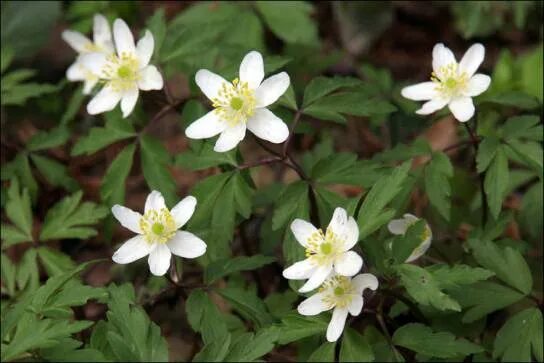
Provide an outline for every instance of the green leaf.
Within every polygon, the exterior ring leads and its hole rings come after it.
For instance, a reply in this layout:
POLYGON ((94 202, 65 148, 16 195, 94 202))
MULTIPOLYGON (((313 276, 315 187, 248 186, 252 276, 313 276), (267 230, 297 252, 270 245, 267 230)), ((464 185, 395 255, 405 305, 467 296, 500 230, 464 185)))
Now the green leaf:
POLYGON ((175 161, 176 165, 180 166, 180 167, 192 170, 200 170, 221 165, 223 164, 235 166, 237 165, 236 158, 236 150, 222 153, 215 152, 213 149, 214 145, 212 142, 191 142, 191 149, 176 156, 175 161))
POLYGON ((280 326, 279 324, 280 332, 278 343, 282 345, 290 343, 313 335, 322 334, 326 331, 329 322, 317 317, 302 316, 295 312, 282 319, 280 326))
MULTIPOLYGON (((1 104, 5 106, 10 105, 15 105, 20 106, 24 105, 27 100, 31 98, 35 98, 43 95, 57 91, 57 86, 49 84, 27 83, 22 84, 18 84, 8 89, 2 87, 1 94, 1 104)), ((4 82, 4 77, 1 81, 4 82)), ((10 75, 9 73, 6 77, 10 75)))
POLYGON ((154 45, 153 60, 156 60, 158 58, 167 30, 164 8, 158 8, 147 20, 146 24, 146 28, 152 33, 154 40, 154 45))
POLYGON ((13 161, 3 167, 2 173, 2 179, 10 179, 15 176, 18 178, 22 188, 27 188, 33 205, 36 202, 38 193, 38 185, 32 173, 29 160, 28 154, 24 153, 19 153, 14 159, 13 161), (3 175, 7 174, 7 178, 3 175))
POLYGON ((396 262, 401 264, 405 262, 415 249, 422 244, 426 237, 427 224, 425 220, 421 219, 415 223, 409 226, 404 235, 397 236, 393 239, 392 248, 393 256, 396 262))
POLYGON ((507 92, 503 92, 485 99, 485 102, 495 103, 500 105, 514 107, 525 110, 531 110, 537 108, 540 104, 539 100, 535 97, 522 92, 516 91, 509 91, 507 92))
POLYGON ((409 295, 420 304, 432 306, 439 310, 447 310, 462 311, 459 303, 446 294, 441 291, 441 286, 431 273, 420 267, 408 264, 405 264, 394 267, 400 276, 402 285, 405 287, 409 295))
POLYGON ((71 150, 71 156, 89 155, 115 142, 136 136, 131 123, 115 115, 111 115, 107 120, 104 127, 93 127, 86 136, 80 138, 71 150))
POLYGON ((261 329, 254 334, 252 333, 245 333, 240 335, 232 342, 230 350, 224 360, 230 362, 246 362, 255 361, 271 351, 274 347, 274 344, 277 340, 279 336, 279 329, 273 326, 267 328, 261 329))
POLYGON ((301 217, 294 214, 301 203, 307 203, 308 199, 308 185, 302 181, 298 181, 288 185, 283 191, 277 200, 273 214, 272 225, 272 229, 277 230, 296 218, 300 218, 301 217))
POLYGON ((274 257, 259 255, 254 255, 249 257, 243 256, 221 259, 212 262, 206 267, 205 274, 205 281, 210 284, 223 277, 236 272, 243 271, 254 270, 267 264, 269 264, 275 261, 274 257))
POLYGON ((535 115, 523 115, 521 116, 515 116, 508 118, 504 125, 503 125, 501 129, 501 133, 504 139, 508 141, 513 139, 524 138, 535 140, 542 140, 542 132, 540 122, 540 117, 535 115))
POLYGON ((68 191, 72 192, 78 189, 78 184, 76 180, 71 177, 68 173, 68 168, 64 165, 55 160, 35 154, 31 154, 30 156, 33 162, 37 168, 47 181, 53 186, 60 186, 68 191))
POLYGON ((256 4, 258 10, 261 14, 265 22, 275 35, 286 42, 305 45, 317 45, 318 41, 317 26, 310 16, 314 8, 311 4, 301 1, 257 1, 256 4))
POLYGON ((464 339, 456 339, 454 335, 448 332, 440 332, 434 333, 430 327, 417 323, 411 323, 403 326, 395 331, 392 339, 394 344, 414 351, 418 353, 437 358, 449 358, 461 356, 464 357, 471 354, 483 352, 483 348, 464 339))
POLYGON ((432 159, 425 169, 425 188, 431 204, 446 220, 450 220, 451 198, 451 187, 450 183, 453 176, 453 167, 449 158, 446 154, 440 152, 438 153, 433 153, 432 159))
POLYGON ((443 265, 432 265, 426 269, 431 273, 442 289, 458 288, 462 285, 467 285, 475 283, 482 280, 485 280, 495 275, 492 271, 476 267, 471 267, 463 264, 459 264, 452 266, 441 264, 443 265))
POLYGON ((238 288, 224 288, 216 291, 224 297, 233 307, 236 310, 244 317, 253 321, 258 327, 262 327, 272 322, 273 320, 272 316, 269 314, 263 301, 257 297, 254 293, 238 288))
POLYGON ((408 176, 408 172, 410 167, 410 162, 406 162, 394 169, 391 174, 381 177, 367 194, 363 203, 357 220, 360 232, 360 239, 363 239, 375 231, 392 217, 391 213, 384 214, 384 207, 401 191, 402 187, 408 176))
POLYGON ((501 147, 497 149, 496 154, 485 175, 484 188, 488 201, 490 210, 493 217, 497 219, 501 210, 503 201, 508 185, 509 176, 508 161, 505 154, 504 149, 501 147))
POLYGON ((0 263, 2 286, 2 293, 6 292, 8 295, 13 296, 15 292, 16 276, 16 267, 9 257, 2 252, 1 255, 1 265, 0 263))
POLYGON ((356 78, 348 77, 334 77, 330 78, 321 76, 313 79, 306 87, 304 92, 303 105, 303 109, 323 97, 337 90, 344 88, 350 88, 358 86, 362 84, 361 80, 356 78))
POLYGON ((478 152, 476 160, 478 173, 484 172, 489 166, 492 160, 493 160, 500 145, 500 140, 495 137, 491 136, 489 137, 485 137, 480 143, 478 148, 478 152))
POLYGON ((148 185, 151 190, 159 190, 163 195, 168 205, 172 205, 176 202, 177 198, 176 192, 177 188, 174 180, 168 169, 171 163, 171 157, 160 141, 147 135, 143 135, 140 139, 141 151, 141 164, 144 177, 148 185))
POLYGON ((232 337, 231 334, 228 333, 219 340, 213 341, 204 345, 203 349, 194 356, 193 362, 222 362, 228 353, 232 337))
POLYGON ((481 240, 471 239, 467 242, 472 249, 473 256, 480 265, 494 272, 497 277, 509 285, 526 294, 530 293, 533 283, 531 271, 522 255, 517 251, 510 247, 501 248, 494 243, 486 240, 481 240))
POLYGON ((108 210, 104 207, 91 202, 86 202, 80 203, 83 193, 79 191, 69 196, 65 197, 48 211, 44 221, 40 235, 40 241, 55 239, 75 238, 84 239, 96 235, 97 231, 90 227, 108 214, 108 210))
POLYGON ((366 337, 360 334, 355 330, 351 328, 347 328, 343 335, 339 361, 342 362, 370 362, 374 361, 374 354, 371 346, 367 340, 366 337))
POLYGON ((521 224, 523 228, 528 234, 530 236, 536 240, 543 235, 543 219, 544 221, 543 212, 543 191, 544 187, 541 181, 531 186, 525 193, 522 200, 521 210, 520 214, 521 224))
POLYGON ((65 339, 60 339, 57 345, 47 348, 41 349, 38 355, 48 361, 61 362, 105 362, 107 361, 102 352, 91 348, 84 348, 78 349, 82 344, 82 342, 69 338, 63 338, 65 339))
POLYGON ((522 299, 524 295, 514 290, 492 282, 483 281, 471 285, 467 285, 457 288, 448 290, 449 294, 458 301, 463 308, 469 308, 464 315, 462 319, 462 323, 471 323, 485 316, 494 311, 499 310, 512 304, 522 299))
POLYGON ((15 54, 12 48, 8 46, 3 45, 1 48, 0 63, 0 74, 3 73, 8 68, 12 61, 15 54))
POLYGON ((533 355, 539 363, 543 361, 543 320, 541 311, 536 308, 528 308, 511 317, 501 328, 497 333, 494 344, 493 353, 493 358, 500 358, 504 362, 530 362, 534 361, 532 357, 533 355))
POLYGON ((5 232, 3 227, 2 230, 2 239, 6 244, 10 245, 21 242, 33 240, 32 233, 32 227, 33 219, 32 215, 30 197, 27 189, 20 190, 17 179, 12 179, 10 187, 8 190, 7 200, 5 208, 6 214, 9 219, 17 228, 17 230, 13 230, 7 229, 5 232))
POLYGON ((57 275, 68 272, 76 267, 74 262, 70 258, 70 257, 60 252, 48 247, 40 247, 36 249, 41 262, 49 276, 57 275))
POLYGON ((326 342, 328 343, 324 343, 318 348, 308 357, 307 362, 330 362, 335 363, 335 351, 336 343, 330 343, 326 342))
POLYGON ((113 206, 115 204, 122 204, 125 199, 125 181, 129 174, 132 167, 135 148, 135 144, 132 144, 127 146, 117 155, 108 168, 102 180, 100 191, 101 200, 109 207, 113 206))
POLYGON ((75 117, 80 109, 83 102, 87 95, 83 94, 83 87, 79 86, 73 93, 67 105, 64 113, 60 121, 60 127, 66 127, 75 117))
POLYGON ((39 273, 37 261, 37 253, 35 249, 28 249, 23 256, 18 266, 16 279, 19 290, 35 291, 40 286, 39 277, 39 273))
MULTIPOLYGON (((532 169, 539 175, 543 175, 543 165, 544 153, 541 144, 542 143, 529 141, 527 142, 521 142, 518 140, 512 140, 508 142, 507 146, 513 150, 516 155, 520 158, 521 163, 525 164, 532 169)), ((539 132, 542 134, 542 131, 539 132)))
POLYGON ((26 148, 30 151, 36 151, 48 149, 62 145, 69 139, 70 133, 68 129, 64 126, 59 126, 47 131, 40 131, 32 136, 26 145, 26 148))
POLYGON ((341 174, 351 171, 357 161, 357 155, 350 153, 336 153, 319 160, 313 167, 311 173, 312 179, 324 183, 333 183, 338 179, 341 174))

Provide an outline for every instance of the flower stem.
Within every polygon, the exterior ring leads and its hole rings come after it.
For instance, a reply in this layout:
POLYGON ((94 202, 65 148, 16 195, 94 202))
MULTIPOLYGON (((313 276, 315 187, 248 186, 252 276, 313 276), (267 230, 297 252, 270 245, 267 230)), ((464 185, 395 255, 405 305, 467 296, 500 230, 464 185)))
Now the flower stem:
MULTIPOLYGON (((482 228, 487 224, 488 205, 487 196, 484 189, 485 179, 485 172, 480 173, 476 172, 478 173, 480 189, 481 193, 482 201, 482 228)), ((475 114, 474 119, 475 129, 473 130, 467 122, 463 123, 471 139, 474 150, 474 166, 476 169, 476 161, 478 153, 479 143, 479 139, 477 135, 477 114, 475 114)))

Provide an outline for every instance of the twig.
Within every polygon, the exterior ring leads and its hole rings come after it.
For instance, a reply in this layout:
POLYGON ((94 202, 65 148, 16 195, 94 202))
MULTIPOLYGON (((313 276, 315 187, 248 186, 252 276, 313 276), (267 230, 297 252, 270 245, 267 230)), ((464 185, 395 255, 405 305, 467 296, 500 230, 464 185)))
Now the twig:
POLYGON ((180 99, 166 105, 157 113, 153 116, 153 117, 143 129, 138 133, 138 137, 142 137, 140 136, 152 125, 178 106, 179 105, 185 101, 181 99, 180 99))
POLYGON ((378 310, 375 316, 381 329, 385 335, 387 340, 397 359, 397 361, 404 361, 402 355, 398 352, 393 343, 392 338, 388 330, 383 318, 383 299, 378 306, 378 310))
MULTIPOLYGON (((482 228, 486 225, 487 221, 488 205, 487 197, 484 189, 485 179, 485 172, 479 173, 477 172, 479 178, 479 182, 482 200, 482 228)), ((474 151, 474 166, 476 169, 476 160, 478 153, 479 143, 479 139, 477 135, 477 129, 475 131, 469 126, 468 122, 465 122, 464 125, 471 138, 474 151)), ((477 116, 476 112, 474 116, 475 122, 475 128, 477 128, 477 116)))
POLYGON ((237 167, 238 170, 242 170, 255 167, 273 163, 278 162, 282 162, 283 160, 282 158, 278 156, 273 156, 275 157, 264 158, 260 160, 254 161, 256 162, 246 163, 241 165, 237 167))
POLYGON ((290 142, 294 135, 295 131, 297 125, 301 115, 301 111, 297 109, 297 112, 296 112, 293 120, 291 129, 287 138, 283 146, 282 153, 283 157, 287 157, 289 145, 290 145, 290 142))

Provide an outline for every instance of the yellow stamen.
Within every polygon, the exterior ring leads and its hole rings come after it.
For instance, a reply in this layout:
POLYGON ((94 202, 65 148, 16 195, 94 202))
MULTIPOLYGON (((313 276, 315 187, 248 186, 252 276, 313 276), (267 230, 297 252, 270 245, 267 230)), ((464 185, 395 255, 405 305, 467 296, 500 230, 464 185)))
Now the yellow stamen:
POLYGON ((323 299, 322 297, 323 302, 331 307, 335 307, 345 308, 351 303, 353 296, 356 292, 355 288, 351 282, 350 278, 342 276, 335 276, 328 279, 324 282, 322 286, 319 290, 319 292, 324 294, 323 299))
POLYGON ((120 58, 113 54, 108 56, 106 65, 104 66, 103 73, 103 77, 107 79, 106 83, 116 92, 123 92, 137 87, 137 83, 141 77, 139 70, 139 61, 134 55, 123 52, 120 58))
POLYGON ((223 83, 216 98, 212 99, 214 111, 221 119, 228 123, 231 127, 236 125, 241 122, 245 123, 254 113, 256 100, 255 98, 254 91, 250 89, 247 82, 241 82, 237 79, 234 79, 231 84, 227 83, 223 83))
POLYGON ((176 224, 171 214, 168 209, 164 208, 158 211, 156 210, 148 210, 140 220, 140 227, 147 242, 150 243, 165 243, 172 238, 176 231, 176 224))
POLYGON ((458 73, 458 63, 452 63, 441 67, 436 73, 432 71, 431 77, 431 81, 435 83, 436 89, 443 97, 448 98, 459 96, 465 91, 468 85, 468 75, 464 72, 458 73))

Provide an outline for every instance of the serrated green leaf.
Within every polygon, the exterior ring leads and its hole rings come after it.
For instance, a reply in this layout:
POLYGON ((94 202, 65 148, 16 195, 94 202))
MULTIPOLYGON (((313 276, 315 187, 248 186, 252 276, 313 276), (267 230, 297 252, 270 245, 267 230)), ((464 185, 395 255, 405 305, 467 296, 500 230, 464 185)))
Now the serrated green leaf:
POLYGON ((168 169, 171 163, 171 157, 160 141, 147 135, 143 135, 140 139, 141 151, 141 164, 144 177, 148 185, 151 190, 159 190, 163 195, 168 204, 171 205, 177 200, 176 190, 177 188, 174 180, 168 169))
POLYGON ((450 183, 453 176, 453 167, 450 160, 446 154, 439 152, 441 153, 433 153, 432 159, 425 169, 425 188, 431 204, 446 220, 450 220, 451 198, 451 187, 450 183))
POLYGON ((74 146, 71 151, 71 156, 89 155, 115 142, 132 137, 137 136, 132 126, 128 121, 118 117, 112 116, 108 118, 104 127, 93 127, 86 136, 81 137, 74 146))
POLYGON ((501 147, 497 149, 496 154, 487 171, 485 176, 484 187, 485 193, 486 193, 489 205, 489 209, 493 217, 497 219, 499 215, 508 185, 509 176, 508 161, 505 154, 504 149, 501 147))
POLYGON ((228 333, 219 340, 212 341, 204 345, 201 351, 196 354, 193 359, 193 362, 222 362, 227 354, 229 349, 232 337, 231 334, 228 333))
POLYGON ((483 352, 483 348, 462 338, 458 339, 452 334, 448 332, 440 332, 434 333, 430 327, 417 323, 410 323, 396 330, 392 338, 395 345, 401 346, 427 356, 439 358, 448 358, 461 356, 464 357, 471 354, 483 352))
POLYGON ((70 135, 69 131, 66 127, 62 126, 58 126, 48 131, 41 131, 32 136, 26 145, 26 148, 30 151, 36 151, 48 149, 62 145, 67 141, 70 135))
POLYGON ((335 362, 335 351, 336 343, 330 343, 326 342, 319 347, 308 357, 307 362, 335 362))
POLYGON ((100 191, 101 200, 108 206, 112 206, 115 204, 120 204, 124 203, 125 197, 125 181, 129 174, 132 167, 135 148, 135 145, 132 144, 127 146, 117 155, 108 168, 102 180, 100 191))
POLYGON ((427 270, 431 273, 442 289, 458 288, 462 285, 467 285, 475 283, 482 280, 485 280, 495 275, 494 272, 484 269, 476 267, 471 267, 467 265, 458 264, 453 266, 445 265, 434 265, 427 268, 427 270))
POLYGON ((535 97, 527 94, 523 92, 515 91, 506 91, 486 98, 485 102, 495 103, 500 105, 514 107, 525 110, 531 110, 537 108, 540 104, 539 100, 535 97))
POLYGON ((220 153, 213 151, 214 144, 210 142, 201 142, 197 143, 193 142, 191 145, 191 150, 189 150, 177 155, 174 162, 180 167, 192 170, 199 170, 221 165, 224 164, 235 166, 237 165, 235 155, 237 151, 233 150, 228 152, 220 153))
POLYGON ((227 300, 233 307, 236 310, 247 319, 251 320, 259 327, 263 327, 274 320, 267 310, 265 303, 253 293, 243 289, 237 288, 232 288, 228 287, 216 291, 227 300))
POLYGON ((40 247, 36 249, 41 262, 49 276, 58 275, 69 271, 75 268, 75 264, 70 257, 60 252, 48 247, 40 247))
POLYGON ((343 334, 341 347, 340 352, 339 362, 370 362, 374 361, 374 354, 371 346, 365 337, 352 328, 348 328, 343 334))
POLYGON ((321 76, 313 79, 306 87, 304 92, 303 105, 303 109, 323 97, 337 90, 344 88, 349 88, 358 86, 362 84, 361 80, 356 78, 348 77, 334 77, 330 78, 321 76))
POLYGON ((255 333, 246 333, 242 334, 232 341, 229 353, 227 355, 224 360, 228 362, 245 362, 254 361, 260 358, 269 352, 274 348, 274 344, 277 340, 279 336, 279 331, 277 327, 272 326, 260 330, 255 333))
POLYGON ((533 355, 539 363, 543 361, 543 320, 541 311, 536 308, 528 308, 511 317, 501 328, 497 333, 494 344, 493 353, 493 358, 501 358, 501 362, 533 362, 533 355))
POLYGON ((243 256, 221 259, 212 262, 206 267, 205 274, 205 281, 210 284, 223 277, 235 272, 253 270, 275 261, 274 257, 259 255, 248 256, 250 257, 243 256))
MULTIPOLYGON (((7 201, 5 207, 6 214, 9 219, 18 229, 14 230, 6 229, 2 228, 2 240, 9 245, 15 244, 15 243, 33 240, 32 233, 32 226, 33 220, 32 216, 30 196, 27 189, 20 190, 17 179, 12 179, 10 187, 8 190, 7 201)), ((8 246, 3 246, 3 248, 8 246)))
POLYGON ((513 139, 524 138, 533 139, 536 137, 542 137, 541 132, 539 132, 540 117, 535 115, 523 115, 521 116, 515 116, 508 118, 504 125, 502 126, 501 131, 504 139, 508 141, 513 139))
POLYGON ((76 180, 71 177, 68 173, 68 168, 64 165, 55 160, 35 154, 30 154, 31 158, 33 162, 39 171, 49 183, 53 186, 60 186, 67 190, 67 191, 72 192, 78 189, 78 184, 76 180))
POLYGON ((20 262, 17 267, 17 274, 16 279, 19 290, 34 291, 38 288, 40 284, 39 279, 39 273, 37 261, 37 253, 35 249, 28 249, 24 254, 20 262))
POLYGON ((492 160, 493 160, 500 145, 500 141, 497 137, 489 136, 491 137, 486 137, 481 141, 479 145, 478 152, 476 160, 478 174, 484 172, 489 166, 492 160))
POLYGON ((512 140, 508 142, 507 147, 511 148, 514 152, 520 159, 523 164, 525 164, 532 169, 538 174, 536 175, 542 175, 544 170, 543 165, 544 154, 542 146, 540 142, 533 142, 531 141, 521 142, 518 140, 512 140))
POLYGON ((108 210, 104 207, 91 202, 86 202, 80 203, 83 193, 79 191, 70 196, 65 197, 48 211, 44 221, 40 235, 40 240, 44 241, 53 239, 74 238, 84 239, 96 235, 96 231, 90 227, 108 214, 108 210))
POLYGON ((4 292, 11 296, 13 296, 15 292, 16 276, 16 267, 9 257, 3 253, 1 253, 1 261, 0 268, 1 272, 2 288, 2 292, 4 292))
POLYGON ((327 330, 328 322, 318 317, 314 317, 302 316, 295 312, 282 319, 280 326, 279 324, 280 332, 278 343, 282 345, 308 337, 313 335, 322 334, 327 330))
POLYGON ((501 248, 492 242, 485 240, 480 240, 472 239, 468 242, 473 251, 473 255, 480 265, 494 272, 498 278, 527 295, 532 290, 533 281, 531 271, 522 255, 517 251, 509 247, 501 248))
POLYGON ((302 203, 307 202, 308 198, 308 185, 302 181, 298 181, 288 185, 283 191, 276 202, 276 206, 273 213, 272 224, 272 229, 277 230, 289 223, 296 218, 301 218, 295 214, 298 206, 302 203))

